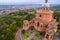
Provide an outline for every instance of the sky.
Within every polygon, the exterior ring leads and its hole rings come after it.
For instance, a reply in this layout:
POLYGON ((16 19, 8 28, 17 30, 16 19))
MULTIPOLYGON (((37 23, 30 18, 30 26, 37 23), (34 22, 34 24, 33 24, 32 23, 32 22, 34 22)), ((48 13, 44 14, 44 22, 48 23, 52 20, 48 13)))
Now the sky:
MULTIPOLYGON (((40 4, 44 3, 45 0, 0 0, 0 4, 40 4)), ((48 3, 53 4, 60 4, 60 0, 49 0, 48 3)))

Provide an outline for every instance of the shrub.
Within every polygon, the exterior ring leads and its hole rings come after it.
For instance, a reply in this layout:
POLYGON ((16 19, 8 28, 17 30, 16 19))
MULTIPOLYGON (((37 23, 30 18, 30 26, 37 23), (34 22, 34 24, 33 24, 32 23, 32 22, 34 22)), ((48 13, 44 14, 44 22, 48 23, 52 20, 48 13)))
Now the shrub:
POLYGON ((35 31, 31 29, 30 32, 31 33, 33 33, 35 31))
POLYGON ((40 37, 41 35, 38 31, 35 35, 36 37, 40 37))
POLYGON ((35 40, 33 38, 30 40, 35 40))
POLYGON ((28 36, 25 32, 23 35, 22 33, 22 38, 25 39, 29 38, 28 37, 28 36))
POLYGON ((25 32, 25 30, 22 30, 22 34, 26 33, 25 32))

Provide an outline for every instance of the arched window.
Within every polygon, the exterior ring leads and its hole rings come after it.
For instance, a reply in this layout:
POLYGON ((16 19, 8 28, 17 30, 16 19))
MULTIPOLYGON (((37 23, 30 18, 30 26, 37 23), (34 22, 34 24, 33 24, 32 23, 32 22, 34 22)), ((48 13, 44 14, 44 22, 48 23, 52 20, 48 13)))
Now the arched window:
POLYGON ((47 33, 46 37, 48 40, 49 35, 47 33))
POLYGON ((39 27, 39 22, 37 22, 37 26, 39 27))
POLYGON ((41 13, 40 16, 41 18, 41 13))
POLYGON ((28 27, 28 24, 27 25, 28 27))

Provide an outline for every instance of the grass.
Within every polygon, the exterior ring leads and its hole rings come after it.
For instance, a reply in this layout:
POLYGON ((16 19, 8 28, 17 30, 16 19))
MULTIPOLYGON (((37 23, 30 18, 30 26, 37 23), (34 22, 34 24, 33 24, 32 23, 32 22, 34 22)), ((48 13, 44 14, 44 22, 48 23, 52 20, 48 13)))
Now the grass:
POLYGON ((22 30, 22 36, 23 40, 27 39, 28 38, 28 34, 24 31, 26 30, 22 30))
MULTIPOLYGON (((26 40, 29 36, 24 29, 23 31, 22 29, 22 36, 23 40, 26 40)), ((35 35, 36 38, 38 38, 42 35, 38 32, 36 32, 35 35)), ((34 31, 35 30, 31 29, 29 31, 30 34, 34 33, 34 31)), ((31 40, 34 40, 34 38, 31 38, 31 40)))
POLYGON ((31 33, 35 32, 34 31, 32 28, 30 31, 29 29, 30 33, 31 33))
POLYGON ((40 37, 41 35, 38 31, 35 35, 36 37, 40 37))
POLYGON ((30 40, 35 40, 33 38, 30 40))
POLYGON ((25 33, 23 34, 22 35, 23 39, 27 39, 28 37, 29 36, 25 33))

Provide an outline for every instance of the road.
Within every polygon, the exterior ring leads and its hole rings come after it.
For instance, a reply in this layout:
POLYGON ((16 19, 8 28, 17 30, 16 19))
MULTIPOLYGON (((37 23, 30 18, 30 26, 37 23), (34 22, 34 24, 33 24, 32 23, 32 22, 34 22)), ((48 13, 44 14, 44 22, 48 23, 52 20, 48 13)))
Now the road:
POLYGON ((21 28, 18 28, 18 30, 15 37, 15 40, 21 40, 21 28))

